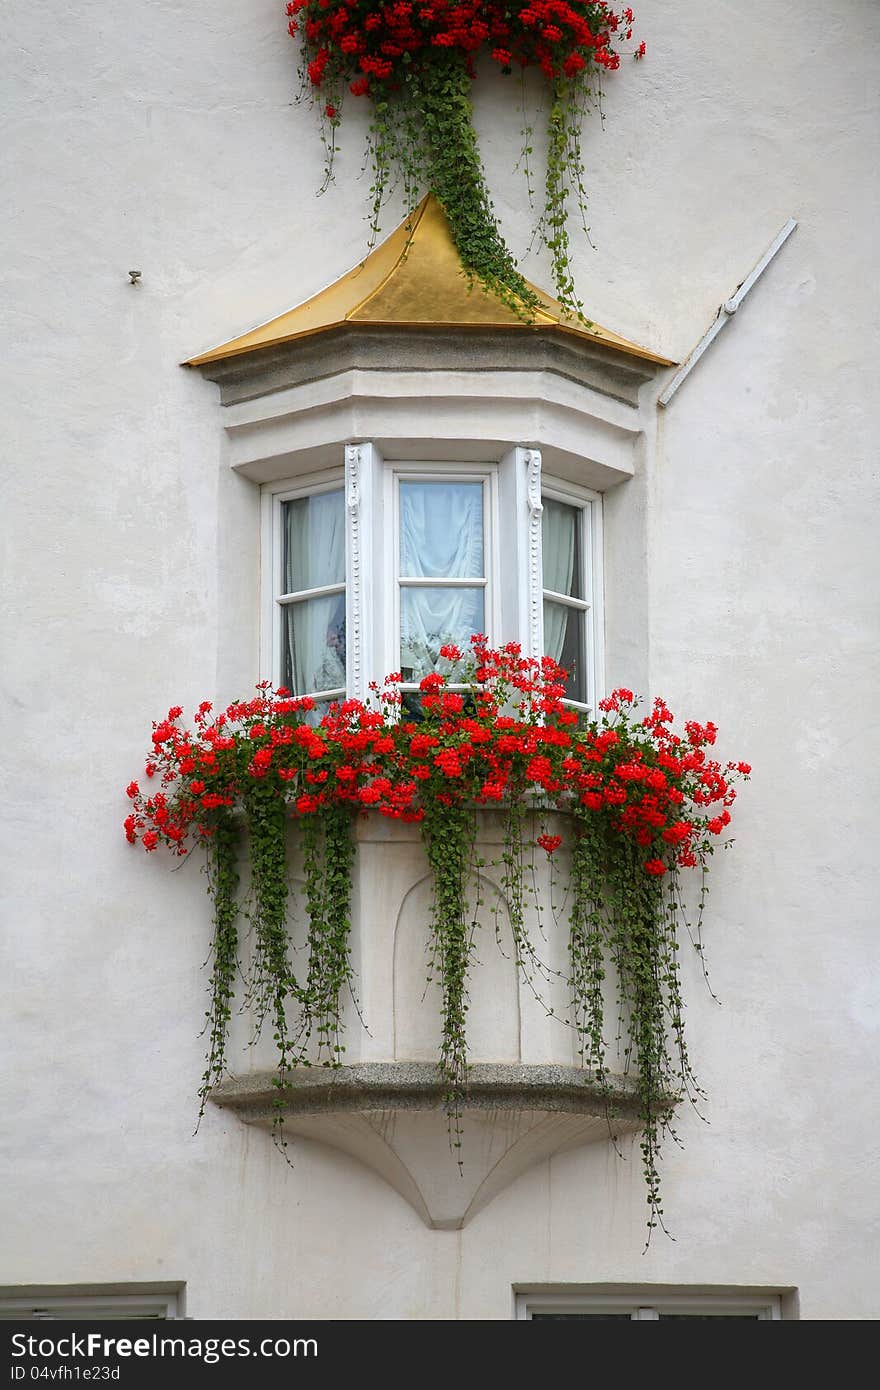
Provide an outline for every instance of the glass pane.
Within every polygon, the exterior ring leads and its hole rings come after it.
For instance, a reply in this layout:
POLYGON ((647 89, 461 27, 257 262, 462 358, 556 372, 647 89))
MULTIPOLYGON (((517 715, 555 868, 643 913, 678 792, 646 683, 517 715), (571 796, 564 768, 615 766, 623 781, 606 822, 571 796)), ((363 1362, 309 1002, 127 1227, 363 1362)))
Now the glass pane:
POLYGON ((542 528, 543 565, 544 575, 543 587, 557 593, 577 598, 583 598, 583 561, 581 551, 581 509, 544 497, 543 501, 542 528))
POLYGON ((444 644, 455 643, 464 651, 468 650, 470 636, 484 630, 484 592, 482 588, 441 588, 420 586, 400 589, 401 611, 401 670, 404 680, 417 680, 437 667, 440 662, 439 651, 444 644))
POLYGON ((679 1320, 688 1319, 705 1320, 721 1318, 737 1320, 760 1320, 759 1314, 713 1313, 683 1313, 679 1314, 669 1313, 659 1313, 659 1320, 679 1320))
POLYGON ((544 623, 544 642, 545 652, 558 662, 568 673, 564 697, 583 703, 587 702, 586 613, 580 610, 545 600, 543 605, 544 623))
POLYGON ((344 690, 346 683, 346 641, 345 593, 330 595, 282 606, 282 683, 297 696, 324 690, 344 690))
POLYGON ((282 593, 294 593, 317 587, 345 582, 345 538, 344 495, 341 489, 282 502, 282 593))
POLYGON ((400 486, 400 572, 403 577, 484 578, 483 537, 483 484, 476 482, 402 482, 400 486))

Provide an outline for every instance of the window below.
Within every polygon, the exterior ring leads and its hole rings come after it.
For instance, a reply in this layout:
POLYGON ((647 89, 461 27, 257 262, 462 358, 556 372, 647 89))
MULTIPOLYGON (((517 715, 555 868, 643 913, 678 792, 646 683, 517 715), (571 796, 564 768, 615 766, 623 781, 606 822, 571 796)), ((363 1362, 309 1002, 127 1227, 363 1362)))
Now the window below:
POLYGON ((702 1320, 718 1318, 745 1320, 776 1320, 782 1318, 782 1299, 779 1293, 705 1293, 693 1292, 657 1293, 648 1288, 623 1294, 609 1293, 520 1293, 516 1295, 516 1318, 531 1320, 702 1320))
POLYGON ((264 490, 264 675, 298 696, 311 695, 322 706, 348 695, 365 699, 370 682, 398 669, 409 691, 441 663, 440 648, 451 643, 465 650, 473 632, 485 633, 491 644, 517 640, 526 656, 550 655, 568 671, 566 699, 574 708, 590 714, 601 693, 601 498, 595 493, 541 475, 540 452, 518 447, 494 463, 385 462, 372 445, 347 446, 345 468, 289 483, 271 483, 264 490))
POLYGON ((93 1285, 29 1287, 18 1290, 8 1287, 0 1290, 0 1320, 70 1320, 85 1321, 128 1320, 162 1320, 183 1318, 184 1285, 167 1286, 152 1284, 148 1285, 114 1285, 102 1287, 93 1285))

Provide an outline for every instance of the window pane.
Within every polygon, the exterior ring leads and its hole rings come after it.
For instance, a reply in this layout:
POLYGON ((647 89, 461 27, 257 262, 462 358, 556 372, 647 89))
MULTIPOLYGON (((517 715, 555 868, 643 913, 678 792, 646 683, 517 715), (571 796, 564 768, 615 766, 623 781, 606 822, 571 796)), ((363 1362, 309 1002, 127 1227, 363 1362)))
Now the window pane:
POLYGON ((542 528, 543 568, 544 574, 543 587, 557 593, 577 598, 584 598, 583 587, 583 563, 581 551, 581 509, 544 497, 543 501, 542 528))
POLYGON ((345 534, 344 495, 341 489, 282 502, 282 593, 294 593, 317 587, 345 582, 345 534))
POLYGON ((544 645, 546 653, 559 663, 568 673, 564 697, 585 704, 587 700, 586 615, 584 611, 546 600, 543 605, 544 623, 544 645))
POLYGON ((482 588, 441 588, 420 586, 400 589, 401 617, 401 670, 404 680, 417 680, 438 667, 440 646, 454 642, 463 650, 467 650, 471 635, 484 631, 484 592, 482 588))
POLYGON ((400 486, 400 574, 405 577, 480 578, 484 576, 483 536, 483 484, 476 482, 402 482, 400 486))
POLYGON ((297 696, 324 690, 344 690, 346 683, 345 618, 345 593, 336 594, 284 605, 282 609, 282 683, 297 696))

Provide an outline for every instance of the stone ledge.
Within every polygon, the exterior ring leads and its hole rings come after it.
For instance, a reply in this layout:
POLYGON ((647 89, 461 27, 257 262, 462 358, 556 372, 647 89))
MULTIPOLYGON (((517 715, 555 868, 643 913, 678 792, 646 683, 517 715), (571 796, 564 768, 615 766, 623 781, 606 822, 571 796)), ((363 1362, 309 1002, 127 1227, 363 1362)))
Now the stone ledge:
MULTIPOLYGON (((283 1095, 289 1115, 325 1113, 341 1110, 421 1110, 443 1107, 448 1087, 436 1065, 418 1062, 366 1063, 336 1068, 304 1067, 291 1073, 283 1095)), ((607 1116, 606 1096, 592 1072, 576 1067, 551 1064, 479 1063, 470 1065, 464 1109, 529 1110, 607 1116)), ((279 1092, 274 1083, 275 1073, 261 1072, 225 1080, 212 1094, 212 1100, 221 1107, 231 1108, 254 1123, 258 1112, 265 1110, 271 1119, 279 1092)), ((638 1104, 635 1084, 629 1077, 615 1076, 610 1079, 612 1107, 616 1116, 638 1117, 638 1104)))

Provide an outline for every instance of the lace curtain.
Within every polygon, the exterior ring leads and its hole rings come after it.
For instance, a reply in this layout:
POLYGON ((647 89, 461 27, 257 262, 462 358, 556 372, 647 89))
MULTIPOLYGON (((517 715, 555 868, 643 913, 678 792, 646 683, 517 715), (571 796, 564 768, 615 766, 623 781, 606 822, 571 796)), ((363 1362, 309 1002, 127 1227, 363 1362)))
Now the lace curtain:
POLYGON ((471 634, 484 630, 484 587, 450 586, 430 586, 429 579, 481 579, 484 574, 483 535, 483 488, 481 483, 400 483, 400 570, 401 578, 425 580, 425 584, 400 586, 402 668, 416 679, 435 667, 441 645, 453 642, 466 649, 471 634))

